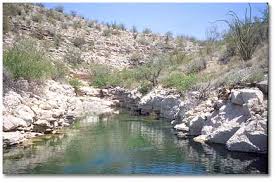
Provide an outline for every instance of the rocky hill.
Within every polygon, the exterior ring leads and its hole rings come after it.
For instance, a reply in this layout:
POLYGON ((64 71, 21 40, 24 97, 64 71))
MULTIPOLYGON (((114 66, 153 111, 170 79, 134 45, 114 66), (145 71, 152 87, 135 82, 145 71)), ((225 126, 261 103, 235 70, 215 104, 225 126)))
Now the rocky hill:
POLYGON ((91 63, 106 64, 120 69, 134 65, 143 63, 152 56, 159 55, 163 53, 172 52, 177 49, 177 50, 187 54, 198 52, 200 48, 199 44, 191 41, 183 37, 177 39, 163 35, 153 33, 149 30, 142 33, 135 30, 126 30, 123 24, 117 24, 99 23, 95 20, 87 20, 80 16, 76 15, 69 15, 62 12, 46 8, 31 4, 14 4, 14 12, 8 21, 10 29, 4 36, 4 46, 10 47, 20 37, 22 40, 22 36, 34 38, 42 44, 40 45, 46 47, 53 59, 57 60, 64 61, 64 56, 69 52, 80 53, 83 63, 91 63))

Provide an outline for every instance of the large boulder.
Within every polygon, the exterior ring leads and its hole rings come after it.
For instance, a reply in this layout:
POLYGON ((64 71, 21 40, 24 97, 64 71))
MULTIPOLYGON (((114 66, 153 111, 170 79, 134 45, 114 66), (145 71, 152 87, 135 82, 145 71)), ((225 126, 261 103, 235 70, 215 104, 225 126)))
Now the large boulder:
POLYGON ((254 88, 252 89, 246 89, 232 90, 231 93, 230 98, 231 96, 231 101, 233 104, 242 105, 246 103, 248 103, 249 100, 254 99, 258 99, 258 100, 261 104, 263 101, 263 94, 258 88, 254 88))
POLYGON ((33 127, 33 131, 38 132, 44 133, 47 129, 51 129, 53 127, 50 123, 49 121, 45 120, 39 120, 35 121, 33 125, 34 125, 33 127))
POLYGON ((258 83, 257 82, 257 87, 265 94, 267 95, 268 93, 268 80, 263 80, 265 81, 262 81, 258 83))
POLYGON ((246 105, 242 106, 233 104, 231 102, 227 102, 226 104, 222 106, 219 110, 214 111, 210 117, 208 117, 207 121, 205 126, 211 126, 212 128, 211 132, 212 131, 214 131, 223 124, 232 123, 237 123, 241 124, 241 123, 246 121, 250 116, 250 112, 247 106, 246 105))
POLYGON ((226 146, 228 150, 235 151, 249 152, 266 153, 267 151, 267 144, 268 140, 267 131, 267 121, 265 120, 249 120, 247 123, 243 124, 239 130, 226 142, 226 146))
POLYGON ((28 125, 32 123, 33 121, 34 116, 35 118, 35 114, 31 108, 25 105, 22 104, 20 105, 14 110, 14 114, 15 116, 24 120, 28 123, 28 125))
POLYGON ((206 122, 206 121, 205 117, 202 116, 198 116, 194 118, 189 122, 189 135, 201 135, 201 133, 202 129, 206 122))
POLYGON ((10 146, 21 143, 22 142, 25 140, 25 134, 23 134, 18 131, 14 132, 4 132, 2 133, 3 137, 3 146, 5 147, 10 146))
POLYGON ((20 118, 15 117, 15 116, 10 115, 6 115, 4 116, 3 117, 3 131, 11 131, 15 130, 19 127, 26 127, 28 126, 27 122, 20 118))
POLYGON ((3 103, 6 108, 9 109, 11 108, 12 109, 21 104, 22 100, 23 100, 21 96, 22 95, 20 95, 17 93, 13 91, 9 91, 8 94, 7 92, 3 98, 3 103))
POLYGON ((182 103, 182 102, 177 96, 171 95, 169 96, 168 96, 161 101, 161 105, 160 116, 161 117, 172 120, 177 118, 178 116, 178 112, 180 111, 180 107, 182 103))
POLYGON ((232 121, 232 122, 223 124, 212 132, 212 133, 208 135, 206 139, 207 139, 208 142, 224 144, 226 143, 228 139, 230 139, 235 132, 240 128, 240 124, 235 122, 236 121, 232 121))
POLYGON ((83 95, 92 96, 100 96, 100 89, 96 89, 88 86, 83 86, 79 88, 79 92, 83 95))

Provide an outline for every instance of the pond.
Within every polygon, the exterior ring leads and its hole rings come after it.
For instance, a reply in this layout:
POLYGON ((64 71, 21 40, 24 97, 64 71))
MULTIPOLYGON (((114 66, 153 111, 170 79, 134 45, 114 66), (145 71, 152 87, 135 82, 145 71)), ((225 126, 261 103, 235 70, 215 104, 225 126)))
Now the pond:
POLYGON ((146 175, 152 174, 163 175, 195 175, 218 174, 264 174, 268 172, 268 159, 267 155, 262 155, 246 153, 230 152, 226 150, 223 145, 204 145, 194 142, 190 139, 184 140, 177 139, 169 122, 162 120, 155 120, 148 117, 144 117, 132 116, 126 113, 115 116, 98 120, 93 116, 88 116, 84 119, 75 123, 72 127, 66 129, 60 134, 44 136, 33 139, 31 144, 27 147, 16 147, 4 150, 3 159, 3 172, 6 174, 114 174, 127 175, 131 174, 146 175))

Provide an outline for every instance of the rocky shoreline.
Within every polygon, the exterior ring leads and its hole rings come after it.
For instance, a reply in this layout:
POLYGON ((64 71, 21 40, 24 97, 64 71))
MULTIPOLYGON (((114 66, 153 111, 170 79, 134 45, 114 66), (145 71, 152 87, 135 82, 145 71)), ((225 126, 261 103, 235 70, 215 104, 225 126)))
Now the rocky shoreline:
MULTIPOLYGON (((193 138, 195 142, 206 143, 215 143, 224 144, 227 149, 231 151, 235 151, 261 153, 267 153, 267 120, 268 116, 267 101, 267 82, 262 82, 256 85, 258 87, 245 87, 228 89, 222 88, 212 91, 206 100, 200 99, 200 92, 194 91, 186 93, 184 97, 173 90, 157 87, 144 96, 136 90, 128 90, 118 87, 100 90, 87 86, 80 87, 78 97, 73 88, 69 85, 59 83, 51 80, 45 83, 43 91, 43 97, 26 92, 16 92, 11 90, 5 93, 3 100, 4 104, 3 113, 3 143, 4 147, 15 145, 33 137, 51 133, 56 133, 58 129, 69 126, 78 118, 85 116, 88 113, 96 116, 113 114, 118 113, 118 107, 126 109, 137 115, 154 115, 158 118, 164 118, 170 121, 176 131, 177 138, 193 138)), ((22 81, 26 85, 26 81, 22 81)))
MULTIPOLYGON (((77 96, 72 86, 65 84, 61 84, 51 80, 46 82, 40 96, 36 95, 31 92, 19 91, 16 92, 11 90, 4 94, 3 99, 3 146, 6 147, 19 144, 30 138, 47 134, 56 133, 56 130, 70 126, 76 119, 84 116, 88 113, 96 116, 105 115, 110 115, 117 112, 114 107, 116 105, 116 101, 112 101, 107 99, 102 99, 97 96, 100 90, 90 88, 89 92, 86 91, 87 87, 83 87, 80 91, 82 95, 81 96, 77 96)), ((25 80, 18 81, 27 88, 28 88, 29 83, 25 80)))
POLYGON ((238 87, 230 89, 220 88, 211 92, 208 99, 204 100, 200 100, 200 92, 189 92, 182 98, 172 90, 168 90, 161 88, 156 88, 143 97, 137 90, 129 91, 118 87, 110 89, 109 92, 119 100, 120 106, 128 109, 136 114, 143 115, 148 115, 153 114, 159 117, 169 119, 171 123, 176 131, 176 135, 180 138, 193 138, 195 142, 206 143, 213 143, 224 144, 228 150, 233 151, 260 153, 267 153, 267 147, 268 139, 267 132, 268 110, 267 96, 268 88, 267 81, 262 81, 254 87, 238 87))

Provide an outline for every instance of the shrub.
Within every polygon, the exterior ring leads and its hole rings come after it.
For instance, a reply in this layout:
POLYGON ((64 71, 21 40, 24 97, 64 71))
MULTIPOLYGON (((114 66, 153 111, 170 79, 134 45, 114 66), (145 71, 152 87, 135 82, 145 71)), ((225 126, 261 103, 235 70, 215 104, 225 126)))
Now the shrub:
POLYGON ((151 43, 144 38, 140 38, 139 40, 138 38, 138 43, 139 43, 146 46, 150 44, 151 43))
POLYGON ((71 79, 70 78, 69 83, 74 89, 76 93, 77 93, 82 85, 82 83, 77 79, 71 79))
POLYGON ((62 39, 61 40, 61 35, 59 34, 55 34, 53 38, 55 47, 58 48, 60 46, 62 39))
POLYGON ((63 13, 64 9, 64 7, 62 6, 59 6, 55 7, 55 10, 61 13, 63 13))
POLYGON ((50 59, 45 56, 45 52, 41 49, 38 48, 37 43, 33 40, 21 40, 14 45, 14 47, 4 52, 4 56, 3 63, 6 68, 11 72, 14 79, 18 79, 22 77, 23 78, 29 80, 42 80, 51 77, 54 72, 54 69, 50 59))
POLYGON ((74 17, 78 16, 77 15, 77 12, 75 11, 70 11, 70 15, 74 17))
POLYGON ((151 83, 154 88, 158 83, 158 78, 162 70, 166 67, 168 63, 166 62, 168 61, 166 57, 159 57, 151 60, 145 64, 139 67, 138 70, 140 78, 147 81, 151 83))
POLYGON ((132 26, 131 31, 133 33, 137 33, 138 31, 136 27, 137 26, 132 26))
POLYGON ((10 31, 11 31, 11 24, 8 16, 3 16, 3 32, 4 34, 10 31))
POLYGON ((79 48, 81 48, 86 42, 84 38, 85 37, 77 37, 73 39, 72 42, 74 45, 75 46, 79 48))
POLYGON ((119 30, 120 29, 124 31, 126 31, 126 28, 124 24, 119 24, 118 28, 119 26, 119 30))
POLYGON ((143 58, 141 54, 138 52, 136 52, 132 54, 130 58, 130 62, 131 61, 136 64, 139 62, 137 61, 139 61, 143 58))
POLYGON ((83 61, 82 57, 81 56, 81 51, 77 48, 70 48, 66 51, 68 52, 64 55, 64 61, 70 64, 75 66, 82 63, 83 61))
POLYGON ((189 89, 195 84, 196 84, 197 80, 197 79, 196 75, 192 74, 186 75, 182 73, 172 73, 164 80, 163 81, 163 85, 166 87, 171 87, 176 89, 181 92, 185 91, 189 89))
POLYGON ((74 21, 73 24, 73 28, 76 29, 83 27, 82 26, 80 21, 74 21))
POLYGON ((138 89, 139 92, 143 95, 147 94, 152 88, 152 85, 151 84, 146 82, 142 82, 138 89))
POLYGON ((171 54, 170 55, 169 59, 171 64, 174 65, 185 64, 189 62, 190 61, 190 57, 189 56, 188 57, 186 53, 178 51, 175 51, 171 54))
POLYGON ((52 77, 52 79, 60 81, 65 81, 67 74, 68 76, 69 71, 65 64, 60 61, 56 61, 55 63, 54 61, 54 71, 52 77))
POLYGON ((41 23, 43 19, 42 15, 40 14, 36 14, 32 16, 32 20, 35 22, 41 23))
POLYGON ((233 18, 230 20, 219 20, 224 22, 228 25, 230 29, 227 35, 231 40, 231 41, 235 46, 240 57, 245 61, 250 60, 259 43, 261 42, 260 37, 260 28, 261 28, 260 24, 264 23, 264 26, 268 25, 268 22, 264 21, 265 22, 260 22, 252 20, 251 13, 251 7, 249 3, 249 17, 246 10, 244 21, 240 19, 235 12, 231 11, 230 10, 228 14, 233 18))
POLYGON ((110 29, 105 29, 102 34, 103 36, 107 37, 111 36, 112 32, 110 29))
POLYGON ((97 87, 102 88, 108 86, 110 82, 110 71, 107 67, 107 66, 102 65, 98 64, 96 64, 92 66, 90 70, 91 79, 91 83, 90 84, 97 87))
POLYGON ((195 59, 190 61, 186 66, 185 71, 187 74, 196 73, 204 69, 205 69, 207 64, 205 59, 201 58, 197 58, 195 59))
POLYGON ((166 32, 165 35, 165 41, 167 45, 170 39, 171 39, 173 35, 172 32, 168 31, 170 32, 166 32))
POLYGON ((149 28, 145 28, 143 31, 143 34, 149 34, 153 32, 149 29, 149 28))

